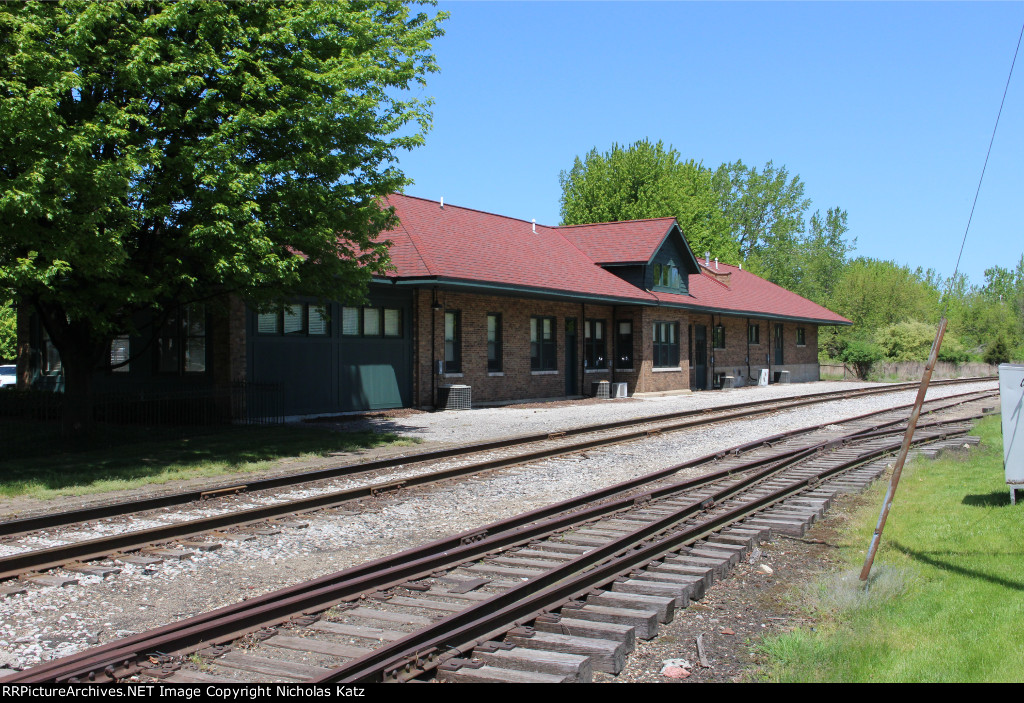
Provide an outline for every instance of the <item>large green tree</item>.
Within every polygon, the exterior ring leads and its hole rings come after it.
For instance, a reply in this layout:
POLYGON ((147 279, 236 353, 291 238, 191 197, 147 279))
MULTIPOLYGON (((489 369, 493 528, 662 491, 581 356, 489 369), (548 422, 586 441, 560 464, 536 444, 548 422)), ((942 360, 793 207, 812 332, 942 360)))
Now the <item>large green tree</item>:
POLYGON ((720 166, 715 173, 713 181, 731 236, 738 244, 741 257, 752 271, 784 287, 793 289, 798 282, 797 263, 797 250, 801 234, 804 229, 804 214, 811 202, 804 196, 804 184, 797 175, 790 176, 786 166, 778 168, 770 160, 760 171, 738 160, 720 166))
POLYGON ((93 372, 104 365, 109 340, 146 315, 158 322, 177 305, 234 293, 262 306, 299 293, 343 300, 361 296, 371 274, 388 268, 387 247, 376 236, 393 223, 393 214, 378 208, 378 198, 408 182, 395 165, 396 154, 422 143, 431 118, 430 104, 405 93, 437 68, 429 43, 440 34, 442 14, 418 11, 401 2, 122 2, 37 2, 0 5, 0 289, 9 288, 38 315, 62 357, 69 402, 80 410, 93 372))
POLYGON ((984 270, 985 282, 979 286, 969 285, 965 278, 960 276, 949 285, 944 302, 948 310, 951 327, 958 330, 970 348, 979 355, 995 340, 1001 336, 1014 359, 1024 353, 1024 255, 1014 269, 1009 269, 998 265, 984 270))
POLYGON ((675 216, 697 257, 708 252, 726 262, 739 262, 739 249, 729 235, 712 184, 712 171, 693 160, 683 161, 676 149, 644 140, 625 147, 615 144, 605 154, 593 149, 582 160, 577 156, 571 169, 560 173, 562 225, 569 225, 675 216))
POLYGON ((912 269, 892 261, 885 261, 859 256, 850 262, 843 270, 828 301, 828 307, 854 322, 852 333, 860 336, 873 334, 875 330, 891 324, 912 320, 938 322, 940 307, 940 292, 933 272, 912 269))
POLYGON ((824 216, 817 210, 809 220, 806 234, 798 239, 796 246, 794 278, 795 282, 794 291, 824 306, 831 297, 847 264, 847 256, 855 247, 857 239, 847 240, 845 236, 848 231, 847 212, 837 207, 828 209, 824 216))

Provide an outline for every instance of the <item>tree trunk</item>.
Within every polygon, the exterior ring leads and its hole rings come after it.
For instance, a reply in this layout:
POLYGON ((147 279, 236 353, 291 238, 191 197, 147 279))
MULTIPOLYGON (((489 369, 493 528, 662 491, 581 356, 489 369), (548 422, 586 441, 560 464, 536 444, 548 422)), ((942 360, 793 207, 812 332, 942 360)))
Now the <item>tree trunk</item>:
POLYGON ((93 423, 92 377, 95 370, 92 361, 92 352, 80 349, 68 348, 61 351, 64 380, 64 401, 61 422, 61 433, 64 438, 76 443, 85 441, 91 434, 93 423))
POLYGON ((93 424, 93 407, 92 382, 94 373, 103 367, 105 355, 109 353, 109 341, 97 339, 90 322, 83 320, 71 321, 60 306, 43 303, 37 300, 34 307, 60 356, 64 383, 64 399, 61 421, 61 433, 64 438, 76 442, 84 442, 90 435, 93 424))

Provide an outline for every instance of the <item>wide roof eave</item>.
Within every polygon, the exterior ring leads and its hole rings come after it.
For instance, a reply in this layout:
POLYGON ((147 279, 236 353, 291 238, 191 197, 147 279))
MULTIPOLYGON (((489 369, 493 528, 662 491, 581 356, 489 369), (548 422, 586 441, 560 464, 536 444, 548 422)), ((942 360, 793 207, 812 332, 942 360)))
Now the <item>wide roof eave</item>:
POLYGON ((653 298, 614 296, 559 289, 482 281, 470 279, 461 279, 443 276, 417 276, 415 277, 390 279, 393 284, 403 286, 430 285, 477 290, 504 294, 515 293, 526 295, 601 303, 658 306, 658 301, 653 298))

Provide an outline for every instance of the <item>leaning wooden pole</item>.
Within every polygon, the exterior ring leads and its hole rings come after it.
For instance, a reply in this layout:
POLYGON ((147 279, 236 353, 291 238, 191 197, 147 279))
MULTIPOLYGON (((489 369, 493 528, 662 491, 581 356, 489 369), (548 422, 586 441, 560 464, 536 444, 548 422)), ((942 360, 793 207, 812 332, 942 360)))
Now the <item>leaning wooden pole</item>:
POLYGON ((870 543, 864 565, 859 580, 867 581, 892 503, 895 494, 921 411, 947 324, 946 318, 942 316, 938 329, 921 382, 916 400, 912 410, 899 455, 893 470, 890 482, 875 530, 870 543))

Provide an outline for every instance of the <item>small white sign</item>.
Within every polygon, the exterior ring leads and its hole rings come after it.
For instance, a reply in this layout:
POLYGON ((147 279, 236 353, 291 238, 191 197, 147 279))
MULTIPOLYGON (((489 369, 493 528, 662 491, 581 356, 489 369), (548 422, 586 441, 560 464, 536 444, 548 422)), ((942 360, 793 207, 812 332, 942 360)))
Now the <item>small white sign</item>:
POLYGON ((761 369, 759 375, 758 386, 767 386, 768 384, 769 373, 768 369, 761 369))

